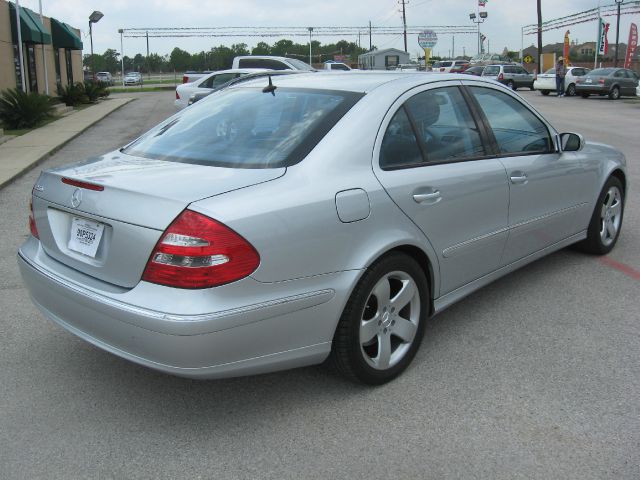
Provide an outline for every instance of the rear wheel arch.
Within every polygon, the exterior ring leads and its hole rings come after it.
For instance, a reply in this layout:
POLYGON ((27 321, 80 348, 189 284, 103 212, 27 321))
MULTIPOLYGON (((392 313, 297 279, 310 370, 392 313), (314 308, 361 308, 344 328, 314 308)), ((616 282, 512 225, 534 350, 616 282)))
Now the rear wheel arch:
POLYGON ((394 247, 391 249, 386 251, 373 260, 370 264, 372 264, 389 255, 395 252, 403 253, 417 262, 417 263, 423 271, 428 282, 429 291, 427 292, 430 299, 430 307, 429 316, 433 315, 434 308, 433 303, 435 296, 435 280, 434 265, 431 259, 425 251, 414 245, 406 244, 394 247))

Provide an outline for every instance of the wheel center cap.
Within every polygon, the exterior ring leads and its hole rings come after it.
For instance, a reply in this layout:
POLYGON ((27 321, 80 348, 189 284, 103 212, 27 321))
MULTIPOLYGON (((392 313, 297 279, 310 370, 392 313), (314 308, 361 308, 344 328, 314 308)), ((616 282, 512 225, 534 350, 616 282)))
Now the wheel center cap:
POLYGON ((382 325, 386 328, 390 326, 391 324, 391 316, 389 311, 385 312, 384 312, 382 316, 382 325))

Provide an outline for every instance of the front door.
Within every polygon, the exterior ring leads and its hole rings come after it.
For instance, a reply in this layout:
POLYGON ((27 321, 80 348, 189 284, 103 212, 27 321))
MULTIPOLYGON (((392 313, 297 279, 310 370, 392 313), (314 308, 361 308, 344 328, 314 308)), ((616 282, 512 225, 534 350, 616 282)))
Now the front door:
POLYGON ((497 269, 507 236, 508 214, 508 186, 504 168, 499 160, 487 157, 478 126, 472 116, 458 82, 445 82, 443 87, 431 88, 405 94, 390 111, 381 131, 386 133, 379 139, 374 157, 374 171, 386 191, 402 211, 422 230, 438 256, 441 282, 439 294, 443 295, 497 269))
POLYGON ((590 208, 583 194, 585 182, 589 181, 577 154, 568 152, 562 153, 557 151, 554 136, 547 125, 532 111, 515 97, 497 89, 481 87, 470 87, 471 91, 478 102, 493 135, 499 160, 506 170, 510 193, 509 222, 509 236, 502 261, 502 265, 507 265, 571 236, 581 230, 579 219, 584 217, 584 210, 590 208))

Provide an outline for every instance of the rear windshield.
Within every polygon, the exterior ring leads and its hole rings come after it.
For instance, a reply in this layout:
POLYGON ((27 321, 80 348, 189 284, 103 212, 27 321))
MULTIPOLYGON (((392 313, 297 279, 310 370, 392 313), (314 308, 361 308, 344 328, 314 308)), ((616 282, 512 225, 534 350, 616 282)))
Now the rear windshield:
POLYGON ((498 66, 486 66, 483 72, 483 76, 496 75, 500 74, 500 67, 498 66))
POLYGON ((299 70, 306 71, 314 71, 315 69, 306 63, 300 60, 296 59, 288 58, 287 61, 293 65, 299 70))
POLYGON ((130 155, 162 160, 234 168, 278 168, 292 165, 302 160, 340 119, 364 94, 352 92, 285 88, 277 88, 274 93, 263 93, 262 88, 230 88, 211 95, 167 120, 121 151, 130 155))

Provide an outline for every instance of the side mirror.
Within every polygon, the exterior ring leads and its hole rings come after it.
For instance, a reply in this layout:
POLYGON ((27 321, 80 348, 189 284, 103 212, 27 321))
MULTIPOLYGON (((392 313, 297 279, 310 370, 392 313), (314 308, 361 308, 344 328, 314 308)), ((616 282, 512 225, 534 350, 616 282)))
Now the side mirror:
POLYGON ((583 149, 585 145, 585 141, 583 136, 579 134, 573 133, 562 133, 560 136, 562 151, 569 152, 575 151, 579 151, 583 149))

